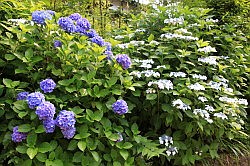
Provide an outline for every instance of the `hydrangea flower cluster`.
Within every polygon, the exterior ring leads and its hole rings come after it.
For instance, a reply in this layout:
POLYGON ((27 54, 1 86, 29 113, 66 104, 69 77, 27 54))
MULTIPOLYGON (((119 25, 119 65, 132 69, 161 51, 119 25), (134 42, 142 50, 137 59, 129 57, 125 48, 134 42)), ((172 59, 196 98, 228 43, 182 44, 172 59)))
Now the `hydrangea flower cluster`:
POLYGON ((55 125, 56 127, 55 122, 55 120, 51 119, 53 120, 43 120, 43 125, 45 129, 46 133, 53 133, 55 130, 55 125))
POLYGON ((29 108, 33 109, 38 106, 43 102, 45 101, 45 97, 42 93, 38 92, 32 92, 34 93, 30 93, 27 97, 27 101, 29 106, 29 108))
POLYGON ((177 148, 172 146, 173 145, 173 141, 172 137, 165 135, 163 135, 159 137, 159 140, 160 144, 164 144, 166 146, 167 150, 166 152, 168 156, 173 155, 173 156, 178 153, 177 148))
POLYGON ((119 115, 122 115, 128 112, 128 106, 126 102, 127 101, 121 100, 117 100, 116 102, 112 104, 112 107, 113 111, 119 115))
POLYGON ((56 40, 55 39, 54 44, 55 49, 57 47, 61 47, 62 46, 62 42, 60 40, 56 40))
POLYGON ((178 34, 166 33, 168 34, 162 34, 160 37, 162 38, 173 39, 177 38, 175 39, 181 39, 189 41, 196 41, 200 39, 197 37, 189 36, 185 36, 178 34))
POLYGON ((199 100, 203 102, 208 101, 206 97, 200 96, 199 95, 198 100, 199 100))
POLYGON ((54 89, 56 87, 56 83, 51 79, 46 79, 40 82, 40 87, 44 92, 45 93, 51 93, 54 89))
POLYGON ((221 118, 222 120, 227 119, 229 118, 223 113, 221 112, 218 113, 215 113, 214 116, 218 118, 221 118))
POLYGON ((148 85, 149 87, 153 85, 157 85, 159 89, 169 89, 167 90, 173 89, 173 83, 169 80, 163 79, 159 79, 161 80, 153 81, 149 82, 148 85))
POLYGON ((205 87, 202 85, 198 83, 194 83, 196 84, 192 84, 187 87, 190 88, 190 89, 199 91, 200 90, 205 90, 205 87))
POLYGON ((18 131, 18 126, 15 126, 13 129, 13 133, 11 135, 12 141, 17 142, 21 142, 27 138, 27 133, 21 132, 18 131))
POLYGON ((186 77, 186 73, 182 72, 170 72, 170 77, 174 76, 175 77, 186 77))
POLYGON ((203 52, 207 54, 208 53, 213 52, 217 52, 215 48, 210 46, 205 46, 207 47, 200 48, 196 51, 201 52, 203 52))
POLYGON ((179 24, 183 24, 184 23, 184 19, 182 16, 178 18, 174 18, 166 19, 164 21, 165 24, 174 24, 172 25, 179 24))
POLYGON ((38 11, 34 11, 32 14, 32 21, 38 24, 45 25, 45 21, 47 20, 51 20, 53 15, 55 14, 55 12, 50 10, 36 10, 38 11))
POLYGON ((56 112, 55 111, 56 109, 53 104, 47 101, 42 102, 36 109, 36 112, 35 112, 38 116, 40 120, 53 120, 53 118, 56 112))
POLYGON ((123 54, 118 54, 116 57, 116 61, 121 65, 124 70, 128 69, 131 65, 131 61, 129 57, 127 56, 129 55, 123 54))
POLYGON ((210 119, 210 114, 206 111, 208 110, 198 109, 194 109, 193 112, 195 115, 199 115, 198 114, 203 118, 209 123, 213 123, 213 121, 214 120, 210 119))
POLYGON ((28 96, 29 92, 21 92, 17 94, 17 100, 26 100, 27 96, 28 96))
POLYGON ((198 61, 201 62, 206 63, 212 65, 217 65, 217 62, 215 57, 211 56, 209 57, 204 57, 198 58, 198 61))
POLYGON ((76 122, 74 113, 72 111, 62 110, 57 117, 55 121, 57 126, 61 129, 62 133, 64 136, 64 138, 71 139, 75 134, 76 129, 75 128, 75 124, 76 122))
POLYGON ((182 100, 178 99, 176 101, 175 99, 172 103, 173 106, 176 106, 176 108, 181 109, 184 111, 190 109, 191 109, 190 106, 182 102, 182 100))
POLYGON ((207 76, 198 74, 192 74, 192 78, 197 79, 203 80, 207 80, 207 76))

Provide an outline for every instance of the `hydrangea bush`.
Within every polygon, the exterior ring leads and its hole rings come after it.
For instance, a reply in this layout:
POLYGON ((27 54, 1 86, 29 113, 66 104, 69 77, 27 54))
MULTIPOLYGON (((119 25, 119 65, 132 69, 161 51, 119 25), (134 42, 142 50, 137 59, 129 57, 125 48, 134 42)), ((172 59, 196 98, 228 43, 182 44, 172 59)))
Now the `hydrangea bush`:
POLYGON ((66 16, 46 10, 39 10, 29 14, 29 18, 23 18, 25 22, 2 21, 0 25, 2 29, 0 47, 2 51, 0 63, 3 67, 0 84, 0 118, 2 122, 0 135, 1 149, 0 163, 4 165, 99 165, 133 165, 145 156, 149 157, 163 155, 164 148, 159 147, 158 141, 153 141, 145 135, 141 135, 137 124, 130 120, 130 115, 134 110, 135 105, 125 96, 128 92, 133 91, 138 84, 134 84, 127 70, 132 66, 128 55, 113 54, 113 43, 102 38, 91 26, 87 19, 76 13, 66 16))
POLYGON ((133 81, 141 86, 132 91, 129 100, 136 105, 136 110, 132 114, 134 121, 139 125, 139 129, 145 134, 156 140, 159 136, 160 144, 165 144, 166 151, 164 152, 167 156, 161 156, 161 161, 157 158, 151 159, 155 164, 164 165, 169 162, 173 165, 193 165, 195 161, 211 157, 214 158, 218 157, 218 153, 232 151, 236 154, 248 153, 248 147, 243 145, 249 138, 245 126, 247 118, 246 109, 248 105, 248 100, 242 95, 248 90, 249 72, 248 68, 249 50, 249 42, 244 34, 231 25, 217 25, 220 20, 214 19, 208 13, 210 9, 184 7, 179 2, 162 7, 158 7, 153 6, 153 9, 142 14, 134 17, 129 28, 122 30, 114 31, 114 39, 118 43, 114 49, 116 52, 128 54, 131 59, 133 68, 129 70, 133 81), (168 141, 171 140, 171 147, 168 141))

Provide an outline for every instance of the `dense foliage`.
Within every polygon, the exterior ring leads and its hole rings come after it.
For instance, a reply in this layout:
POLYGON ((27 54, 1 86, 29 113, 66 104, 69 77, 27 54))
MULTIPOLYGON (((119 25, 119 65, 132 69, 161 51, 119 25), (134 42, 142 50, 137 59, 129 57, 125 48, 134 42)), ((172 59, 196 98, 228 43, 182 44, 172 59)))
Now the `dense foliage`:
POLYGON ((163 165, 169 163, 173 165, 193 165, 196 161, 211 158, 216 158, 221 151, 232 151, 237 154, 247 153, 249 149, 245 144, 249 137, 245 129, 247 101, 243 96, 249 92, 249 41, 245 34, 232 24, 218 25, 219 20, 214 19, 209 13, 212 9, 194 8, 185 7, 177 3, 149 10, 137 15, 131 15, 130 25, 119 29, 113 29, 112 35, 107 40, 98 34, 90 21, 74 11, 61 13, 43 9, 44 4, 38 3, 20 3, 14 0, 1 2, 0 12, 5 14, 0 24, 0 118, 1 122, 0 131, 1 164, 6 165, 150 165, 163 165))

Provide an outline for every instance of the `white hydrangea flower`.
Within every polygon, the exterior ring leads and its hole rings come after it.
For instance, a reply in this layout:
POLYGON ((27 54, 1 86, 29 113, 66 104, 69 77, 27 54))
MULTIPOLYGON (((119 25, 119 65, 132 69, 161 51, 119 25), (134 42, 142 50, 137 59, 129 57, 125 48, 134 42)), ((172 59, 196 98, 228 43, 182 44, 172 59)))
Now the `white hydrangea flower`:
POLYGON ((211 81, 206 85, 209 85, 212 89, 221 90, 221 86, 223 86, 225 88, 229 87, 228 86, 228 84, 223 82, 217 82, 211 81))
POLYGON ((217 65, 216 58, 212 56, 208 57, 206 57, 198 58, 198 61, 201 62, 206 63, 212 65, 217 65))
POLYGON ((161 80, 153 81, 149 82, 148 85, 149 86, 153 85, 157 85, 159 89, 169 89, 167 90, 173 89, 173 85, 171 81, 170 80, 160 79, 161 80))
POLYGON ((224 91, 232 93, 233 91, 233 89, 231 88, 225 88, 224 91))
POLYGON ((144 45, 146 43, 143 41, 136 41, 132 40, 134 41, 130 41, 130 44, 135 46, 144 45))
POLYGON ((165 135, 163 135, 159 137, 159 140, 160 144, 165 144, 167 147, 169 144, 173 144, 173 140, 172 137, 165 135))
POLYGON ((206 97, 200 96, 199 95, 198 100, 199 100, 203 102, 208 101, 206 97))
POLYGON ((206 105, 205 105, 205 110, 212 112, 216 110, 212 107, 214 106, 206 105))
POLYGON ((129 43, 125 43, 123 44, 117 44, 116 46, 122 49, 124 49, 129 47, 129 43))
POLYGON ((188 34, 192 35, 193 34, 186 29, 182 28, 179 29, 175 31, 175 32, 183 34, 188 34))
POLYGON ((166 19, 164 21, 165 24, 175 24, 173 25, 178 24, 183 24, 184 23, 184 19, 182 16, 178 18, 174 18, 166 19))
POLYGON ((135 76, 138 78, 141 78, 141 72, 137 71, 134 71, 130 73, 130 75, 135 76))
POLYGON ((245 99, 239 99, 238 102, 238 104, 245 105, 247 106, 248 105, 248 101, 245 99))
POLYGON ((152 77, 150 76, 156 77, 154 78, 160 77, 160 73, 159 72, 155 72, 152 70, 147 70, 140 72, 146 76, 144 77, 152 77))
POLYGON ((215 20, 210 18, 205 20, 207 22, 211 22, 216 23, 220 21, 218 19, 215 19, 215 20))
POLYGON ((145 32, 147 30, 143 29, 137 29, 136 28, 135 33, 140 32, 145 32))
POLYGON ((178 34, 166 33, 168 34, 162 34, 160 37, 162 38, 173 39, 173 38, 182 39, 189 41, 196 40, 200 40, 196 37, 190 36, 185 36, 178 34))
POLYGON ((122 35, 119 35, 115 36, 116 41, 117 40, 122 39, 125 37, 122 35))
POLYGON ((237 98, 230 98, 225 96, 223 97, 219 97, 219 100, 225 102, 233 104, 237 104, 238 100, 237 98))
POLYGON ((146 91, 147 95, 148 94, 156 93, 156 90, 152 88, 148 88, 146 91))
POLYGON ((204 75, 196 74, 192 74, 192 78, 197 79, 203 80, 207 80, 207 77, 204 75))
POLYGON ((219 113, 215 113, 214 116, 220 118, 224 120, 224 119, 228 119, 228 118, 224 113, 220 112, 219 113))
POLYGON ((200 90, 205 90, 205 87, 202 85, 198 83, 194 83, 196 84, 192 84, 187 87, 190 88, 190 89, 199 91, 200 90))
POLYGON ((147 68, 149 68, 147 69, 152 68, 152 65, 151 64, 143 63, 138 67, 147 68))
POLYGON ((158 42, 154 40, 153 40, 148 44, 153 45, 159 45, 159 42, 158 42))
POLYGON ((170 72, 170 77, 174 76, 175 77, 186 77, 186 73, 182 72, 170 72))
POLYGON ((178 153, 177 147, 169 147, 169 148, 166 152, 167 155, 170 156, 172 155, 173 156, 178 153))
POLYGON ((173 106, 176 106, 176 108, 181 109, 185 111, 186 110, 191 109, 190 106, 182 102, 182 100, 178 99, 176 101, 175 99, 172 103, 173 106))
POLYGON ((217 52, 215 48, 210 46, 205 46, 207 47, 200 48, 199 47, 198 52, 210 53, 211 52, 217 52))
POLYGON ((164 65, 160 65, 162 66, 157 66, 156 69, 160 69, 161 68, 166 69, 166 66, 164 65))

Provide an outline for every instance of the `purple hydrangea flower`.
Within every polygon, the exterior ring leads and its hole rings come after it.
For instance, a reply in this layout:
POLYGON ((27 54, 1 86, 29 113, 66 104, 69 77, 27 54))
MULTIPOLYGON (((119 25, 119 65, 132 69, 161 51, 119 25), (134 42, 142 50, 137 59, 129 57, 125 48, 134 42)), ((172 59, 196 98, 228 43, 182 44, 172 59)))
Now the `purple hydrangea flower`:
POLYGON ((112 108, 114 112, 120 115, 122 115, 128 112, 128 107, 127 103, 123 100, 117 100, 114 104, 113 102, 112 108))
POLYGON ((88 30, 91 28, 91 24, 89 22, 86 18, 81 18, 77 20, 76 23, 76 24, 82 28, 87 31, 88 30))
POLYGON ((51 20, 52 18, 52 16, 49 12, 41 10, 36 10, 38 11, 34 11, 32 14, 32 21, 38 24, 45 25, 45 21, 46 19, 51 20))
POLYGON ((65 31, 70 33, 75 32, 76 28, 74 24, 73 20, 68 17, 61 17, 60 19, 59 17, 58 24, 64 31, 65 29, 65 31))
POLYGON ((27 135, 27 133, 19 132, 18 130, 18 126, 17 126, 13 128, 13 133, 11 134, 12 140, 12 141, 17 142, 21 142, 26 139, 27 135))
POLYGON ((60 112, 57 118, 56 119, 56 125, 62 129, 62 130, 66 130, 71 128, 74 127, 75 123, 76 122, 74 113, 71 111, 64 110, 60 111, 60 112))
POLYGON ((51 119, 53 120, 45 120, 43 121, 43 125, 45 129, 46 133, 53 133, 55 130, 55 120, 51 119))
POLYGON ((82 18, 82 16, 78 13, 74 13, 72 14, 68 17, 74 21, 76 21, 82 18))
POLYGON ((27 100, 29 107, 29 108, 33 109, 39 105, 43 102, 45 101, 45 97, 42 93, 38 92, 34 92, 28 95, 26 100, 27 100))
POLYGON ((118 56, 117 54, 116 60, 121 66, 122 64, 123 69, 125 69, 125 70, 129 68, 131 64, 131 61, 129 57, 127 56, 129 55, 123 54, 119 54, 118 56))
POLYGON ((55 82, 51 79, 46 79, 40 82, 40 87, 44 92, 45 93, 51 93, 54 89, 56 86, 55 82))
POLYGON ((83 33, 85 35, 89 37, 90 38, 92 38, 99 35, 97 33, 94 29, 90 29, 90 30, 83 33))
POLYGON ((76 131, 75 127, 72 127, 65 130, 63 128, 61 131, 64 136, 64 138, 70 139, 74 137, 76 131))
POLYGON ((123 137, 121 133, 120 132, 116 134, 120 135, 119 136, 119 137, 116 141, 116 142, 120 142, 123 141, 123 137))
POLYGON ((27 96, 28 96, 29 92, 21 92, 17 94, 17 100, 26 100, 27 96))
POLYGON ((107 55, 107 59, 110 60, 113 58, 113 52, 111 51, 105 51, 104 54, 107 55))
POLYGON ((54 44, 55 49, 57 47, 61 47, 62 46, 62 42, 60 40, 56 40, 55 39, 54 44))
POLYGON ((53 119, 56 112, 54 111, 56 110, 55 106, 51 103, 47 101, 42 102, 38 107, 37 105, 36 111, 35 113, 37 114, 40 120, 51 120, 53 119))
POLYGON ((104 46, 104 42, 105 43, 102 37, 98 36, 93 36, 95 37, 91 38, 91 41, 94 43, 98 44, 100 46, 104 46))
POLYGON ((112 49, 111 44, 109 42, 105 42, 106 50, 107 51, 111 51, 112 49))

